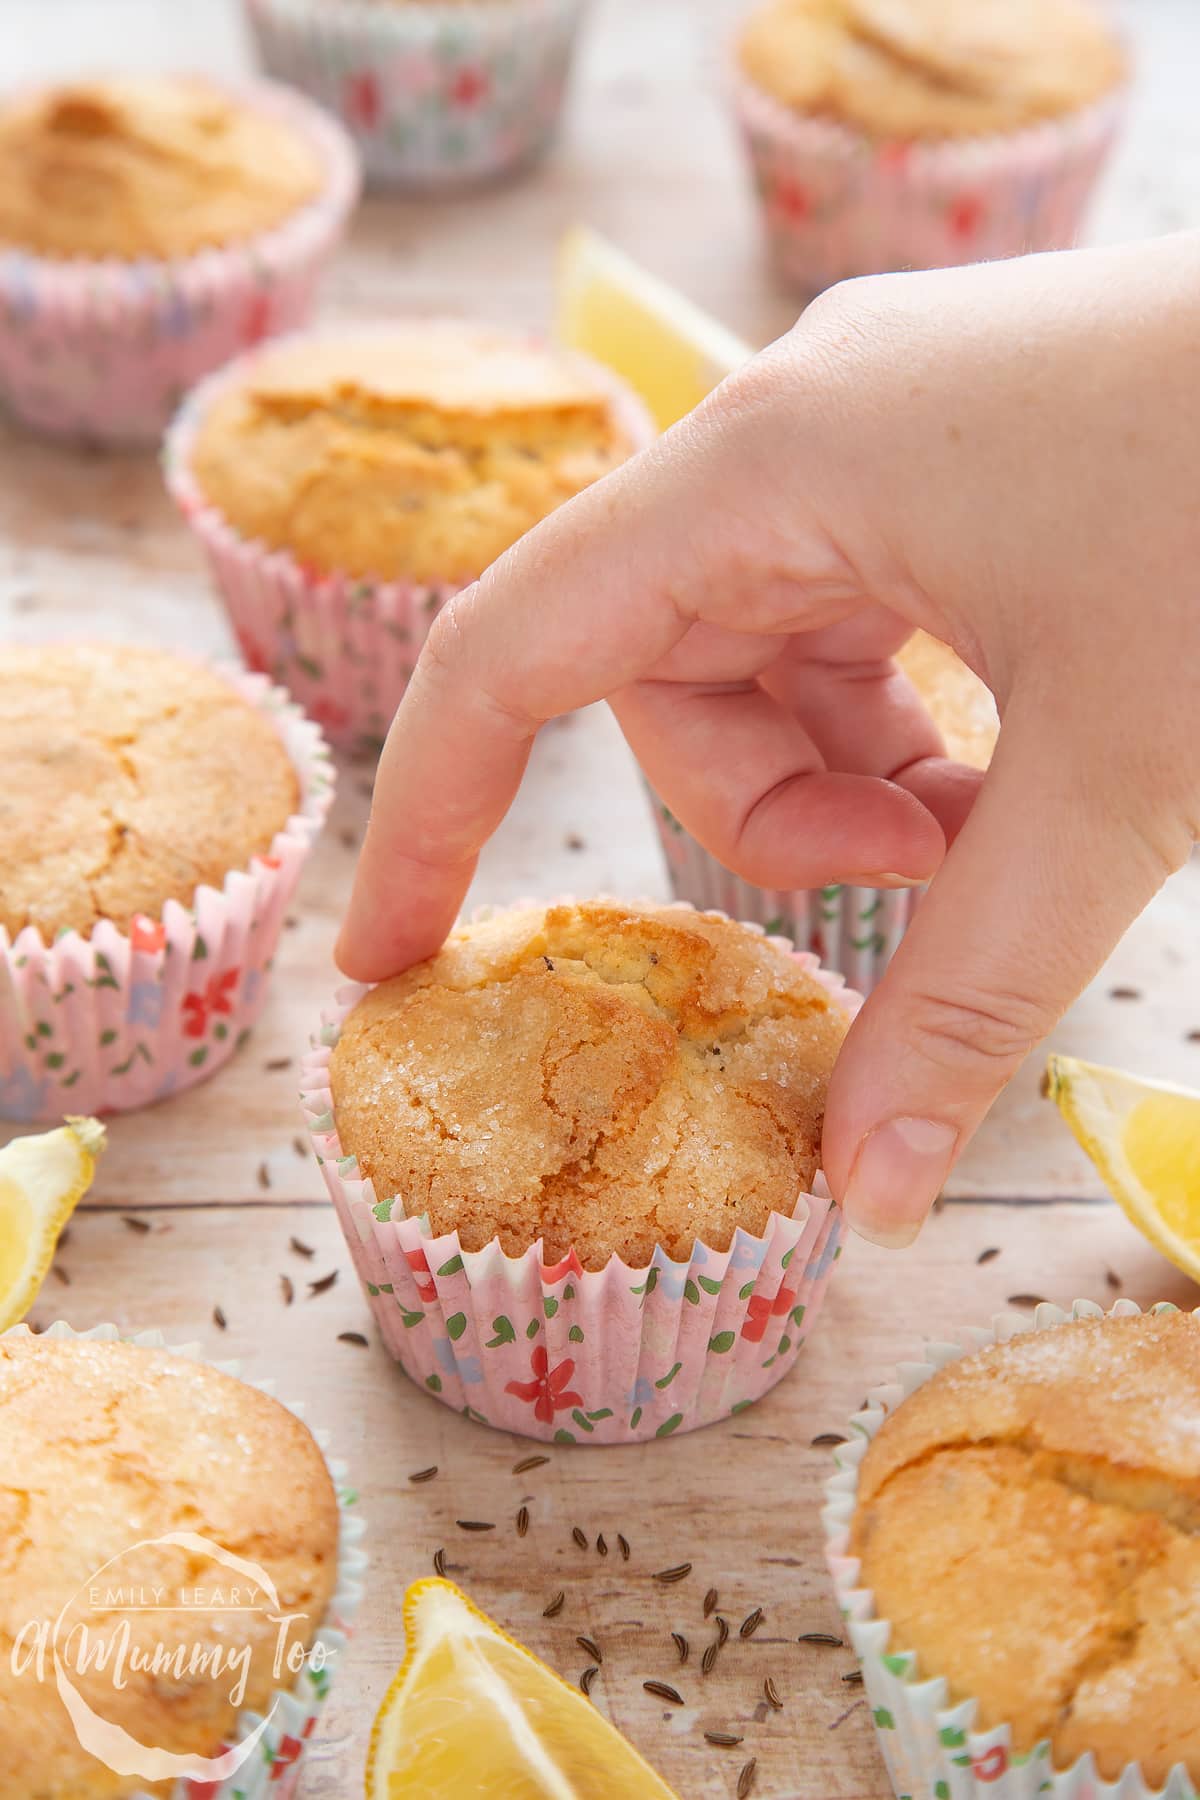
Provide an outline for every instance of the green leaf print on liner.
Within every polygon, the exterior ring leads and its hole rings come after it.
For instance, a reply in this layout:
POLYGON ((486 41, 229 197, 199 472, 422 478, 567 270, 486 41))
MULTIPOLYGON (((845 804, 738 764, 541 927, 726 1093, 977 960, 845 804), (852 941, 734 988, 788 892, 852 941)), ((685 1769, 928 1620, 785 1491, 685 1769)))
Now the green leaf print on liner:
POLYGON ((784 1253, 781 1259, 781 1269, 786 1270, 789 1266, 795 1255, 795 1250, 797 1246, 794 1245, 784 1253))
POLYGON ((451 1340, 457 1342, 463 1335, 467 1327, 467 1319, 465 1313, 458 1312, 447 1319, 447 1331, 451 1340))
POLYGON ((695 1282, 690 1277, 685 1281, 684 1296, 688 1303, 695 1305, 699 1304, 700 1295, 699 1290, 695 1282))
POLYGON ((510 1319, 505 1315, 498 1315, 492 1322, 495 1335, 487 1341, 485 1347, 490 1348, 497 1348, 514 1342, 516 1335, 515 1329, 510 1319))
POLYGON ((661 1391, 667 1388, 676 1377, 682 1368, 682 1362, 676 1362, 667 1374, 655 1381, 655 1387, 661 1391))
POLYGON ((526 1334, 527 1339, 532 1340, 537 1334, 541 1327, 541 1322, 536 1319, 531 1319, 526 1329, 526 1334))
POLYGON ((555 1432, 553 1441, 557 1443, 565 1443, 574 1444, 578 1441, 575 1435, 563 1428, 559 1428, 555 1432))
POLYGON ((890 1711, 881 1707, 873 1710, 873 1719, 876 1726, 881 1729, 895 1730, 895 1721, 890 1711))
POLYGON ((553 1318, 559 1309, 559 1303, 557 1299, 552 1296, 545 1296, 543 1299, 543 1309, 546 1318, 553 1318))
POLYGON ((579 1408, 573 1409, 571 1415, 574 1420, 585 1432, 590 1433, 594 1432, 594 1427, 587 1417, 579 1408))
POLYGON ((757 1282, 753 1279, 744 1285, 739 1291, 739 1299, 746 1300, 750 1298, 754 1291, 757 1282))
POLYGON ((948 1784, 943 1780, 939 1780, 936 1784, 934 1790, 935 1800, 950 1800, 950 1789, 948 1784))
POLYGON ((585 1338, 584 1330, 577 1324, 571 1326, 568 1335, 569 1341, 573 1343, 582 1343, 585 1338))
POLYGON ((192 960, 203 960, 207 958, 208 952, 206 941, 202 936, 198 935, 194 942, 192 952, 192 960))
POLYGON ((708 1346, 709 1351, 718 1354, 725 1354, 732 1348, 735 1342, 735 1334, 731 1329, 716 1334, 710 1338, 708 1346))
POLYGON ((607 1419, 613 1416, 612 1409, 606 1408, 602 1408, 588 1413, 587 1416, 592 1422, 599 1422, 607 1419))
MULTIPOLYGON (((208 1052, 207 1047, 202 1046, 190 1054, 188 1060, 190 1066, 197 1067, 201 1066, 207 1058, 208 1052)), ((132 1056, 123 1068, 113 1072, 122 1074, 132 1063, 132 1056)))
POLYGON ((682 1424, 684 1415, 680 1412, 672 1416, 656 1429, 655 1438, 662 1438, 670 1435, 682 1424))
POLYGON ((914 1659, 912 1653, 895 1653, 882 1656, 883 1665, 892 1673, 898 1676, 906 1676, 913 1664, 914 1659))
POLYGON ((447 1278, 463 1272, 464 1266, 461 1255, 455 1254, 437 1270, 437 1275, 442 1278, 447 1278))
POLYGON ((636 1296, 648 1296, 655 1290, 658 1280, 658 1267, 652 1267, 648 1272, 645 1282, 632 1287, 631 1292, 636 1296))
POLYGON ((785 1354, 792 1348, 790 1336, 783 1334, 780 1339, 777 1348, 777 1354, 785 1354))
POLYGON ((101 1047, 107 1047, 113 1043, 117 1038, 119 1034, 115 1029, 110 1028, 101 1033, 99 1042, 101 1047))
POLYGON ((806 1307, 803 1303, 793 1308, 789 1316, 791 1321, 798 1330, 801 1326, 806 1312, 806 1307))
POLYGON ((373 1208, 374 1215, 380 1222, 387 1222, 391 1220, 393 1207, 395 1203, 394 1197, 377 1202, 373 1208))
POLYGON ((711 1295, 715 1295, 719 1293, 722 1285, 722 1281, 702 1275, 698 1277, 700 1287, 707 1293, 711 1295))
POLYGON ((946 1727, 939 1730, 939 1741, 943 1747, 956 1748, 966 1744, 966 1733, 964 1729, 951 1727, 946 1727))
POLYGON ((564 1287, 562 1298, 565 1303, 576 1299, 576 1290, 573 1284, 569 1283, 564 1287))
POLYGON ((45 1058, 45 1065, 47 1069, 56 1071, 62 1067, 66 1060, 65 1054, 61 1052, 52 1052, 45 1058))
POLYGON ((435 1393, 440 1393, 442 1390, 442 1383, 440 1377, 435 1373, 427 1377, 425 1384, 429 1390, 435 1393))
POLYGON ((35 1028, 37 1036, 45 1038, 52 1036, 53 1028, 47 1021, 39 1021, 35 1028))
POLYGON ((730 1408, 730 1416, 735 1416, 746 1410, 755 1403, 751 1400, 743 1400, 733 1404, 730 1408))
POLYGON ((643 1408, 640 1406, 635 1408, 631 1416, 630 1423, 630 1429, 637 1429, 643 1415, 643 1408))
POLYGON ((402 1323, 406 1329, 412 1329, 424 1322, 425 1316, 424 1312, 401 1310, 402 1323))

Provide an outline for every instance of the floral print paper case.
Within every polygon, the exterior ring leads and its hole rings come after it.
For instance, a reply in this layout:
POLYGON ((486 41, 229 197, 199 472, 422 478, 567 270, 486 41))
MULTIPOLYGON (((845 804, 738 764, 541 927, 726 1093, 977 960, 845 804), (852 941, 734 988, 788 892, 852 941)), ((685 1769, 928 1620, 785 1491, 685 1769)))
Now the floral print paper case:
POLYGON ((369 180, 415 186, 462 184, 499 176, 531 161, 547 148, 558 128, 575 41, 588 0, 479 0, 479 4, 377 4, 370 0, 246 0, 247 15, 266 69, 310 94, 341 119, 358 143, 369 180))

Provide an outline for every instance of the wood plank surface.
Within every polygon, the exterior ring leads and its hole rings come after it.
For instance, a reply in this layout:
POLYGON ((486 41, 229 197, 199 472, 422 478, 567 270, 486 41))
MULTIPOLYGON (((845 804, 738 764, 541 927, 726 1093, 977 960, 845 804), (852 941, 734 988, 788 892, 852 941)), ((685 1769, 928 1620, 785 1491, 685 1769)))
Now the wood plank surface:
MULTIPOLYGON (((842 1681, 850 1655, 799 1646, 797 1633, 836 1626, 820 1553, 817 1507, 829 1453, 811 1449, 925 1333, 988 1317, 1012 1295, 1131 1297, 1198 1300, 1101 1195, 1095 1174, 1037 1091, 1038 1066, 1022 1071, 956 1175, 947 1205, 903 1259, 854 1243, 843 1260, 822 1321, 790 1379, 748 1415, 698 1435, 631 1451, 552 1450, 549 1464, 520 1479, 510 1470, 531 1445, 469 1425, 409 1386, 374 1339, 363 1349, 338 1333, 370 1330, 343 1245, 303 1139, 295 1099, 296 1063, 336 982, 329 955, 369 801, 370 767, 347 764, 330 825, 304 877, 262 1025, 234 1063, 212 1082, 154 1110, 117 1120, 90 1207, 78 1215, 34 1316, 154 1328, 243 1360, 332 1429, 360 1490, 373 1569, 368 1605, 303 1782, 305 1800, 341 1800, 358 1792, 369 1720, 401 1653, 400 1595, 439 1547, 472 1594, 570 1677, 585 1665, 575 1635, 593 1635, 605 1654, 594 1697, 689 1800, 731 1795, 744 1757, 758 1756, 756 1795, 771 1800, 883 1800, 888 1788, 863 1708, 842 1681), (736 1632, 711 1675, 701 1677, 702 1597, 710 1583, 736 1632), (664 1711, 640 1687, 651 1676, 675 1682, 687 1705, 664 1711), (704 1746, 705 1726, 745 1734, 732 1752, 704 1746), (688 1581, 664 1590, 651 1572, 688 1559, 688 1581), (572 1525, 609 1542, 607 1558, 573 1546, 572 1525), (496 1533, 465 1536, 453 1523, 464 1516, 496 1520, 496 1533), (766 1618, 749 1643, 735 1629, 757 1604, 766 1618), (338 1269, 333 1289, 309 1299, 307 1282, 338 1269), (761 1698, 768 1672, 785 1700, 776 1713, 761 1698), (438 1478, 414 1488, 408 1474, 436 1462, 438 1478), (689 1637, 689 1662, 680 1668, 670 1631, 689 1637), (533 1523, 520 1541, 512 1517, 524 1501, 533 1523), (568 1601, 552 1621, 541 1610, 559 1587, 568 1601), (612 1549, 622 1531, 633 1548, 628 1565, 612 1549)), ((598 0, 564 143, 550 163, 519 187, 441 204, 369 200, 325 293, 326 316, 445 311, 545 324, 554 240, 577 218, 599 226, 757 343, 785 328, 796 309, 763 272, 745 180, 721 100, 723 52, 734 0, 598 0)), ((191 541, 164 496, 152 458, 67 453, 0 428, 0 628, 9 642, 82 632, 232 654, 232 643, 191 541)), ((475 892, 482 900, 567 891, 663 894, 665 876, 635 771, 610 717, 598 708, 545 732, 518 805, 483 860, 475 892)), ((1173 880, 1055 1035, 1058 1048, 1200 1085, 1200 866, 1173 880)), ((1200 128, 1191 85, 1200 35, 1192 0, 1141 0, 1128 11, 1144 68, 1128 137, 1103 190, 1092 233, 1109 241, 1196 222, 1200 128)), ((245 67, 246 47, 234 0, 3 0, 5 79, 112 64, 114 52, 144 66, 245 67)))

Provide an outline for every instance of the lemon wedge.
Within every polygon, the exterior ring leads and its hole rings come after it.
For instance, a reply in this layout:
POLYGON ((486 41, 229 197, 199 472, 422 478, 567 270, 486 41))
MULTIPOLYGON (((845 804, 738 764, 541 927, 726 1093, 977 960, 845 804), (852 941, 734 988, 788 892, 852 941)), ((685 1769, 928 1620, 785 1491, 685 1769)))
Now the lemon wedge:
POLYGON ((1147 1082, 1124 1072, 1056 1055, 1048 1059, 1047 1091, 1128 1217, 1169 1260, 1195 1280, 1200 1282, 1200 1094, 1166 1083, 1147 1082))
POLYGON ((445 1800, 452 1795, 487 1800, 672 1800, 678 1798, 584 1696, 506 1634, 451 1583, 430 1577, 410 1585, 403 1602, 407 1653, 375 1720, 366 1771, 366 1800, 445 1800))
POLYGON ((96 1161, 105 1144, 105 1128, 97 1119, 78 1117, 49 1132, 15 1139, 0 1151, 0 1331, 20 1321, 33 1303, 50 1267, 60 1234, 79 1200, 92 1183, 96 1161))
POLYGON ((692 410, 717 384, 752 355, 750 347, 671 287, 650 274, 602 236, 578 226, 567 233, 560 246, 556 287, 557 333, 561 341, 609 366, 638 392, 662 430, 692 410))

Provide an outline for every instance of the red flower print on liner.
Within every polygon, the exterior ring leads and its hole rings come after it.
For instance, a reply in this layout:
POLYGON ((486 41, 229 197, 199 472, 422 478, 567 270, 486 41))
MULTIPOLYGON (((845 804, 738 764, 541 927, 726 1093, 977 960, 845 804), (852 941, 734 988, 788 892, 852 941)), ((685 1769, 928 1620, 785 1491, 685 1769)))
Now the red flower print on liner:
POLYGON ((419 1249, 412 1251, 405 1251, 404 1255, 410 1269, 417 1278, 415 1285, 420 1299, 427 1304, 437 1301, 437 1290, 432 1278, 432 1274, 424 1251, 419 1249))
POLYGON ((166 941, 166 933, 164 924, 139 913, 134 917, 130 930, 130 938, 132 949, 136 952, 155 953, 163 949, 166 941))
POLYGON ((315 697, 307 707, 308 714, 314 721, 330 730, 340 730, 349 724, 351 715, 348 709, 340 703, 324 695, 315 697))
MULTIPOLYGON (((219 1800, 220 1792, 223 1783, 203 1781, 189 1778, 186 1783, 186 1792, 189 1800, 219 1800)), ((234 1747, 228 1744, 222 1744, 217 1753, 218 1758, 227 1754, 234 1747)))
POLYGON ((582 1396, 566 1387, 574 1374, 575 1362, 567 1358, 551 1371, 546 1347, 540 1345, 532 1352, 531 1363, 534 1379, 528 1382, 509 1381, 504 1391, 527 1403, 534 1403, 534 1417, 542 1423, 552 1424, 556 1412, 582 1405, 582 1396))
POLYGON ((565 1258, 552 1265, 543 1265, 542 1278, 544 1283, 551 1285, 571 1274, 582 1278, 583 1270, 577 1254, 572 1247, 565 1258))
POLYGON ((265 291, 259 291, 252 296, 247 306, 242 325, 242 341, 247 347, 256 345, 270 334, 272 319, 272 303, 270 294, 265 291))
POLYGON ((781 1316, 789 1313, 796 1301, 797 1291, 784 1288, 778 1291, 772 1301, 761 1295, 752 1295, 748 1303, 747 1316, 741 1331, 742 1338, 750 1342, 761 1342, 765 1334, 769 1319, 773 1316, 781 1316))
POLYGON ((240 968, 234 968, 210 979, 204 990, 186 996, 182 1005, 185 1017, 184 1035, 196 1038, 204 1035, 211 1017, 217 1015, 229 1016, 232 1012, 232 998, 241 974, 240 968))
POLYGON ((490 92, 491 83, 487 73, 481 68, 469 66, 459 70, 450 87, 450 97, 456 106, 468 108, 478 105, 490 92))
POLYGON ((883 144, 879 149, 877 159, 880 168, 889 172, 897 173, 903 170, 910 160, 912 145, 904 141, 894 141, 883 144))
POLYGON ((948 219, 949 227, 953 236, 959 239, 966 239, 975 235, 983 221, 985 210, 983 202, 977 196, 963 195, 953 202, 949 210, 948 219))
POLYGON ((350 77, 346 83, 344 101, 345 110, 352 122, 369 130, 379 122, 382 109, 382 98, 379 83, 370 72, 350 77))
POLYGON ((303 1752, 302 1740, 286 1734, 281 1741, 272 1761, 270 1779, 272 1784, 280 1780, 300 1758, 303 1752))
POLYGON ((775 190, 775 205, 778 210, 794 222, 799 222, 808 217, 812 210, 812 196, 810 190, 802 184, 791 178, 785 178, 779 182, 775 190))
POLYGON ((986 1783, 997 1781, 1007 1772, 1009 1765, 1008 1751, 1001 1745, 994 1745, 983 1755, 972 1761, 972 1773, 977 1780, 986 1783))

